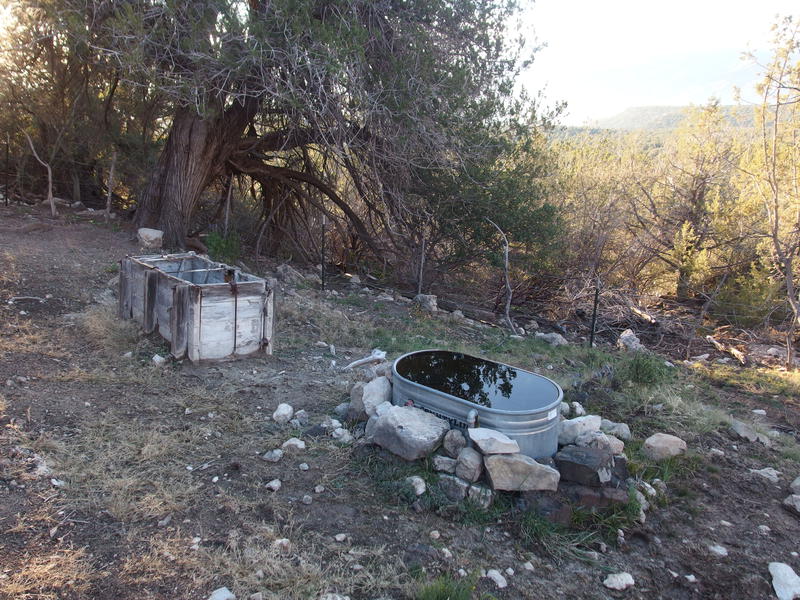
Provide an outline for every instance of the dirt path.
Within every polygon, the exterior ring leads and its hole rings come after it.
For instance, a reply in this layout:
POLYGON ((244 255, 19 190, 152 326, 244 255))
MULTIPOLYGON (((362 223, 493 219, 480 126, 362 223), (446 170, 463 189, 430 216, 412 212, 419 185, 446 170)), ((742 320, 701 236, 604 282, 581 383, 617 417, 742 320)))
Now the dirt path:
MULTIPOLYGON (((346 397, 357 376, 330 367, 363 355, 371 346, 363 319, 410 319, 403 304, 388 307, 354 297, 321 299, 316 291, 302 288, 279 299, 280 333, 275 355, 216 365, 171 364, 159 370, 148 359, 166 348, 156 339, 139 337, 135 327, 116 320, 106 287, 121 256, 137 252, 129 231, 86 222, 52 221, 33 211, 0 208, 0 529, 0 598, 206 599, 214 589, 227 585, 241 599, 260 591, 264 598, 319 598, 323 592, 346 594, 355 599, 414 598, 423 582, 465 570, 475 598, 771 598, 768 561, 786 562, 800 572, 798 519, 780 507, 789 483, 800 473, 794 444, 776 442, 773 449, 732 439, 723 427, 684 433, 693 453, 691 474, 679 473, 669 483, 668 500, 650 511, 645 524, 627 527, 624 544, 594 544, 594 560, 576 560, 564 538, 551 537, 530 545, 520 533, 517 500, 509 497, 506 511, 474 516, 409 505, 387 481, 401 477, 409 468, 369 448, 341 446, 327 436, 313 437, 304 429, 276 425, 269 417, 280 401, 308 412, 309 426, 322 422, 346 397), (293 436, 302 436, 308 447, 273 464, 259 456, 293 436), (616 593, 601 586, 606 574, 621 571, 633 573, 636 586, 616 593), (479 575, 481 569, 513 570, 503 591, 479 575), (782 472, 777 485, 749 471, 769 466, 782 472), (314 344, 321 339, 337 344, 336 357, 314 344), (726 547, 729 556, 719 558, 708 549, 714 543, 726 547), (275 478, 282 482, 278 492, 266 487, 275 478)), ((783 426, 783 437, 792 435, 798 398, 693 388, 685 393, 716 395, 727 411, 764 407, 768 424, 783 426)), ((650 407, 643 407, 641 424, 630 422, 635 433, 646 434, 657 420, 650 407)))

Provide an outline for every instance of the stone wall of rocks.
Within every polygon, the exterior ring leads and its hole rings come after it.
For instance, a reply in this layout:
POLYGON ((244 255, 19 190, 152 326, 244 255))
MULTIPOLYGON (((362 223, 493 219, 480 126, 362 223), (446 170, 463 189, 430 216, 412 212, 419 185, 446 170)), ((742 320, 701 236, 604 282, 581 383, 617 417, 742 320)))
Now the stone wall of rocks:
MULTIPOLYGON (((415 406, 392 406, 392 372, 390 362, 366 367, 367 380, 356 383, 351 389, 349 402, 337 407, 337 412, 352 422, 364 422, 362 442, 376 445, 408 461, 428 459, 439 474, 436 486, 452 503, 467 500, 487 509, 494 500, 496 492, 522 492, 532 508, 555 520, 568 520, 568 505, 577 505, 592 509, 600 509, 629 502, 633 493, 641 509, 639 519, 643 521, 651 500, 666 490, 662 481, 639 481, 629 477, 624 443, 632 438, 630 429, 625 423, 615 423, 596 415, 588 415, 580 403, 562 404, 558 451, 553 458, 535 460, 521 453, 517 442, 498 431, 485 428, 460 429, 451 427, 446 421, 415 406)), ((644 440, 643 451, 651 460, 660 461, 684 453, 688 447, 681 438, 665 433, 657 433, 644 440)), ((425 482, 419 477, 408 482, 419 496, 427 492, 425 482)), ((360 425, 353 428, 360 433, 360 425)))

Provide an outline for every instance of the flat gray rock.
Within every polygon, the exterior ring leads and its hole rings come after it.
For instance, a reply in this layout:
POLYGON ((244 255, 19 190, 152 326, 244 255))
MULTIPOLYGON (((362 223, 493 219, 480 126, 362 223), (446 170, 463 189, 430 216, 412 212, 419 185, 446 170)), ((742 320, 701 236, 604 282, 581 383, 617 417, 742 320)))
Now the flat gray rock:
POLYGON ((430 454, 439 446, 450 427, 446 421, 418 408, 394 406, 377 419, 372 434, 372 442, 407 460, 416 460, 430 454))
POLYGON ((490 482, 494 490, 519 491, 556 490, 560 477, 559 471, 553 468, 539 463, 526 455, 518 454, 497 454, 484 457, 484 464, 490 482))
POLYGON ((800 597, 800 578, 788 564, 776 562, 771 562, 768 567, 769 571, 772 576, 772 585, 778 600, 793 600, 800 597))
POLYGON ((501 454, 512 454, 519 453, 520 449, 518 443, 502 433, 488 428, 472 428, 467 430, 469 437, 472 441, 484 455, 501 454))

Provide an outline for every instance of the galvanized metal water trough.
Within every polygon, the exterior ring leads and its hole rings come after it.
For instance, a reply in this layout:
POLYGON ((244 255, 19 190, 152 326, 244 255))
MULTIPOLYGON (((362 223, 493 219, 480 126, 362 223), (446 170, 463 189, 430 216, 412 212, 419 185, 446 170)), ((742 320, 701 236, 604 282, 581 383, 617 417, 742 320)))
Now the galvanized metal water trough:
POLYGON ((193 252, 184 253, 127 257, 121 261, 119 291, 119 315, 123 318, 136 320, 147 333, 156 331, 171 344, 171 354, 177 358, 187 357, 193 362, 204 360, 217 360, 248 355, 258 352, 272 353, 274 298, 272 284, 266 280, 243 272, 239 268, 212 261, 193 252))
POLYGON ((521 452, 533 458, 551 457, 557 452, 560 415, 559 407, 563 397, 562 389, 550 379, 515 367, 460 353, 441 350, 423 350, 402 355, 393 364, 393 403, 398 406, 411 404, 447 420, 454 426, 462 428, 484 427, 500 431, 518 442, 521 452))

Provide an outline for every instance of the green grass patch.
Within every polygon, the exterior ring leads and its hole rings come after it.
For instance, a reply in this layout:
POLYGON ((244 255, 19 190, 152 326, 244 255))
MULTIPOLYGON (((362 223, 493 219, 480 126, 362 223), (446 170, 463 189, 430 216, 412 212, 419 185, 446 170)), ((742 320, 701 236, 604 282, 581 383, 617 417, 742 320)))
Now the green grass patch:
POLYGON ((457 580, 448 575, 443 575, 430 582, 421 584, 415 596, 415 600, 469 600, 473 597, 473 593, 475 589, 475 582, 473 578, 469 578, 457 580))
POLYGON ((526 511, 521 516, 518 522, 518 537, 528 549, 538 552, 542 552, 558 560, 573 558, 584 560, 588 559, 586 547, 597 539, 597 534, 592 531, 574 531, 551 522, 532 511, 526 511))
POLYGON ((616 378, 621 382, 626 382, 646 386, 655 386, 669 382, 673 378, 675 369, 667 366, 664 358, 649 353, 637 352, 621 361, 616 370, 616 378))
POLYGON ((646 457, 642 450, 643 442, 639 440, 631 440, 626 443, 626 454, 628 458, 628 469, 631 475, 646 481, 650 481, 657 478, 667 483, 672 480, 683 481, 694 477, 704 465, 704 457, 692 451, 660 461, 654 461, 646 457))
POLYGON ((712 364, 714 365, 694 365, 694 370, 710 383, 718 387, 731 388, 739 392, 762 396, 785 396, 800 400, 800 372, 785 372, 764 368, 737 368, 726 365, 712 364))

